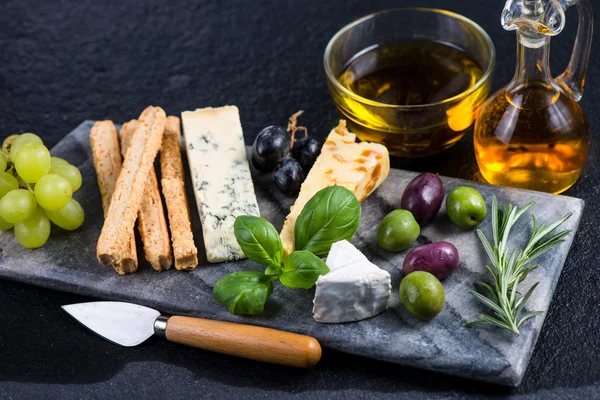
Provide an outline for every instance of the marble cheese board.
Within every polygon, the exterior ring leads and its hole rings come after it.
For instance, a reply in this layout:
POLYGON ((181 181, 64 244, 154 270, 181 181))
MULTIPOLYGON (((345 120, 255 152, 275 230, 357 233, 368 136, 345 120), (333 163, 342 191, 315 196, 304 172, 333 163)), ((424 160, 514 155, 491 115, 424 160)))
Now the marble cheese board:
MULTIPOLYGON (((156 308, 165 313, 180 314, 259 325, 306 334, 317 338, 324 347, 376 359, 468 378, 515 386, 522 380, 544 320, 544 314, 524 323, 520 337, 495 328, 467 328, 463 326, 478 312, 487 311, 467 293, 476 279, 487 279, 485 265, 488 261, 474 231, 460 231, 449 222, 442 209, 435 222, 423 229, 417 244, 443 240, 451 242, 458 248, 461 259, 460 269, 444 282, 446 304, 438 317, 429 322, 417 321, 404 310, 397 294, 405 252, 395 254, 386 252, 377 245, 376 232, 379 221, 390 211, 399 207, 402 190, 417 173, 394 169, 380 188, 363 203, 361 226, 352 241, 373 263, 390 272, 392 279, 392 292, 388 310, 376 317, 355 323, 335 324, 319 324, 312 319, 312 302, 314 290, 287 289, 277 283, 263 314, 258 316, 233 316, 211 296, 214 285, 225 273, 262 268, 249 260, 212 264, 206 261, 201 229, 194 198, 188 181, 188 199, 192 213, 192 222, 201 263, 193 272, 169 271, 159 273, 143 262, 137 273, 121 276, 96 261, 95 249, 103 221, 100 196, 96 182, 89 144, 89 134, 93 121, 85 121, 53 148, 52 153, 79 167, 84 178, 83 186, 74 196, 86 210, 86 220, 82 228, 74 232, 55 231, 46 245, 38 250, 27 250, 18 245, 11 232, 0 232, 0 277, 45 287, 104 299, 128 301, 156 308)), ((552 222, 571 210, 574 214, 563 226, 573 231, 562 244, 539 259, 541 267, 531 273, 524 285, 541 281, 528 304, 528 309, 547 310, 579 222, 584 204, 580 199, 443 178, 447 191, 458 185, 467 184, 478 189, 489 203, 493 194, 502 202, 521 206, 532 199, 538 203, 531 209, 541 223, 552 222)), ((261 215, 280 228, 293 200, 283 196, 273 189, 270 176, 252 172, 261 215)), ((526 215, 514 230, 513 245, 523 245, 530 232, 530 217, 526 215)), ((480 227, 487 234, 491 233, 489 217, 480 227)))

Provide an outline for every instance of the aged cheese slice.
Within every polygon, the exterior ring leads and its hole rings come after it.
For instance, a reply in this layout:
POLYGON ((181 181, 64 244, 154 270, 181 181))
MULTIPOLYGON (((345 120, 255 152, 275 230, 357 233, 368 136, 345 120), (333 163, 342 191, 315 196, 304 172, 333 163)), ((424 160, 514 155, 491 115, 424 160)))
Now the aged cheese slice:
POLYGON ((388 174, 390 166, 389 155, 386 147, 379 144, 365 142, 355 143, 356 136, 347 130, 345 121, 341 120, 338 126, 331 131, 323 146, 320 154, 301 187, 301 191, 284 224, 281 234, 285 257, 294 250, 294 225, 298 216, 307 202, 320 190, 329 186, 344 186, 355 194, 359 202, 363 201, 384 181, 388 174))
POLYGON ((238 244, 234 235, 234 223, 237 216, 242 215, 260 216, 248 163, 238 108, 233 105, 220 108, 206 108, 181 113, 185 140, 191 176, 202 227, 205 247, 208 261, 212 263, 246 258, 238 244))

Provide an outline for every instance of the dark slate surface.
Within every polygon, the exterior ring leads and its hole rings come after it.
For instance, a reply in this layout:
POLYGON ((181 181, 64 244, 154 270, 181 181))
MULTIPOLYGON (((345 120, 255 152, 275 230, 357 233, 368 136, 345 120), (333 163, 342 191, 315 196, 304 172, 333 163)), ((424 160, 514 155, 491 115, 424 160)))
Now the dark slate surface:
MULTIPOLYGON (((263 126, 279 122, 299 108, 307 109, 306 123, 315 135, 324 136, 339 117, 329 97, 322 74, 321 59, 326 42, 344 23, 378 9, 418 4, 411 0, 381 0, 377 2, 331 0, 320 2, 308 0, 220 1, 216 0, 130 2, 5 0, 0 13, 0 106, 0 126, 5 134, 34 130, 52 146, 84 119, 111 118, 120 122, 133 117, 149 103, 159 104, 172 113, 205 105, 231 103, 240 106, 248 144, 263 126)), ((195 350, 157 340, 126 351, 95 337, 62 313, 58 306, 90 298, 0 280, 0 398, 163 398, 286 397, 311 398, 483 398, 554 399, 597 398, 600 391, 600 312, 599 271, 597 249, 600 199, 599 148, 593 134, 591 155, 581 180, 566 194, 586 200, 582 223, 566 263, 525 378, 518 389, 508 389, 326 350, 319 367, 308 372, 274 367, 195 350)), ((497 48, 496 88, 509 80, 514 71, 514 35, 501 29, 499 22, 502 1, 420 0, 418 5, 447 8, 470 17, 487 29, 497 48)), ((394 160, 394 166, 417 171, 429 171, 466 179, 479 179, 473 155, 471 134, 466 136, 456 147, 434 158, 414 161, 394 160)), ((583 104, 594 134, 600 118, 598 39, 596 35, 583 104)), ((552 61, 554 73, 561 72, 570 54, 577 21, 573 11, 569 12, 565 32, 553 40, 552 61)))
MULTIPOLYGON (((399 195, 416 173, 392 169, 385 182, 362 205, 361 224, 352 241, 374 264, 390 272, 392 279, 392 291, 388 310, 375 318, 349 324, 320 324, 312 319, 314 290, 293 290, 277 285, 266 306, 265 313, 259 316, 232 316, 211 296, 214 285, 224 274, 246 270, 262 270, 261 266, 249 260, 214 264, 208 263, 201 248, 198 267, 192 272, 170 271, 158 274, 146 263, 141 264, 138 273, 122 276, 96 262, 96 244, 104 221, 89 142, 89 133, 94 121, 85 121, 52 149, 52 154, 65 159, 78 167, 86 179, 75 196, 86 211, 86 223, 76 232, 56 232, 52 240, 42 248, 33 251, 20 247, 11 231, 0 232, 0 276, 44 287, 113 300, 123 300, 153 307, 170 314, 180 314, 255 324, 314 336, 325 347, 367 357, 490 382, 516 386, 521 382, 543 322, 543 316, 523 325, 518 339, 509 333, 492 329, 470 329, 463 326, 479 312, 489 312, 468 294, 475 280, 488 280, 485 264, 489 262, 474 231, 461 231, 446 218, 443 204, 436 221, 423 229, 414 247, 430 242, 449 241, 457 247, 461 260, 461 267, 445 282, 445 308, 433 321, 423 323, 411 317, 400 303, 398 291, 405 252, 395 253, 385 252, 377 243, 377 227, 382 218, 392 210, 399 208, 399 195)), ((443 178, 446 192, 465 183, 476 187, 490 204, 494 194, 502 205, 510 203, 521 206, 532 200, 536 201, 535 214, 540 224, 550 224, 563 216, 567 210, 574 214, 563 226, 576 233, 584 203, 579 199, 468 182, 451 178, 443 178)), ((573 239, 572 233, 565 242, 536 261, 541 265, 524 283, 523 294, 534 281, 540 283, 528 305, 529 310, 547 310, 573 239)), ((253 179, 261 215, 280 229, 293 201, 277 192, 270 175, 253 171, 253 179)), ((531 217, 528 213, 514 229, 509 247, 524 248, 531 233, 531 217)), ((195 211, 192 220, 196 241, 202 248, 202 229, 195 211)), ((479 227, 491 238, 491 218, 487 218, 479 227)), ((188 178, 187 188, 194 187, 188 178)))

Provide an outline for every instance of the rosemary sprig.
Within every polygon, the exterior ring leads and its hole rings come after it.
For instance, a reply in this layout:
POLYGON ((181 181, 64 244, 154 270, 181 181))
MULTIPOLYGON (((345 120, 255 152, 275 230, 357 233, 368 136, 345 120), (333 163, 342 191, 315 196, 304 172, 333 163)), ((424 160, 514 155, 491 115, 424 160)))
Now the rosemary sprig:
POLYGON ((569 213, 559 220, 547 226, 542 225, 538 227, 536 218, 532 214, 533 232, 525 249, 508 249, 508 242, 511 230, 522 215, 534 205, 534 201, 527 203, 521 210, 511 204, 502 206, 502 212, 500 217, 497 199, 494 195, 492 202, 492 244, 481 230, 476 231, 492 265, 485 265, 492 277, 492 285, 481 281, 474 282, 487 291, 489 297, 473 290, 469 291, 475 298, 492 310, 492 314, 476 313, 477 319, 466 324, 466 326, 484 325, 491 325, 507 329, 518 335, 520 324, 544 311, 534 311, 522 315, 525 304, 539 283, 533 284, 523 296, 519 291, 519 285, 531 271, 539 265, 528 265, 532 260, 565 240, 564 236, 572 230, 564 230, 557 233, 552 233, 573 214, 569 213))

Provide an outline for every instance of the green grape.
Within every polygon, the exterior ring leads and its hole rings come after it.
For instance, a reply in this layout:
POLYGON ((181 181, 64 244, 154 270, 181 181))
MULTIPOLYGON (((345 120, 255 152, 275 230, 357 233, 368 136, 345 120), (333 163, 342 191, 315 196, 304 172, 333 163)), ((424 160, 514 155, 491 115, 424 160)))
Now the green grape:
POLYGON ((12 174, 5 172, 0 172, 0 198, 4 197, 8 192, 15 190, 19 188, 19 184, 16 178, 12 174))
POLYGON ((37 207, 31 217, 22 222, 16 223, 14 226, 14 233, 18 242, 24 247, 32 249, 40 247, 46 243, 50 235, 51 227, 50 221, 44 212, 41 207, 37 207))
POLYGON ((36 184, 34 190, 35 197, 39 205, 46 210, 52 211, 56 211, 61 209, 67 205, 71 199, 72 195, 72 191, 70 183, 65 179, 58 175, 52 174, 48 174, 40 178, 36 184))
POLYGON ((16 155, 16 158, 12 159, 18 174, 24 182, 34 183, 49 172, 51 165, 51 157, 49 151, 42 143, 30 142, 25 144, 21 147, 16 155))
POLYGON ((3 141, 2 148, 2 152, 6 155, 8 156, 12 145, 20 136, 19 134, 14 134, 9 136, 3 141))
POLYGON ((80 172, 78 168, 72 165, 66 165, 61 164, 52 166, 49 172, 51 174, 55 174, 60 176, 67 180, 71 185, 73 193, 75 192, 81 187, 82 181, 82 177, 80 172))
MULTIPOLYGON (((32 133, 25 133, 20 135, 14 140, 10 146, 10 159, 14 162, 15 159, 18 152, 20 151, 21 147, 30 142, 43 144, 42 139, 38 136, 32 133)), ((12 137, 12 136, 5 140, 5 142, 12 137)))
POLYGON ((84 220, 84 213, 83 209, 79 203, 75 200, 71 199, 67 205, 63 208, 59 210, 55 211, 46 211, 46 214, 53 223, 61 228, 69 231, 74 230, 78 228, 83 224, 84 220))
POLYGON ((8 160, 5 154, 1 152, 0 153, 0 172, 2 172, 6 171, 8 164, 8 160))
POLYGON ((69 162, 68 162, 62 158, 53 156, 51 158, 51 167, 53 167, 57 165, 70 165, 69 162))
POLYGON ((17 189, 9 192, 0 200, 0 217, 9 223, 13 223, 21 222, 29 218, 33 214, 36 209, 37 205, 34 195, 30 191, 23 189, 17 189))
POLYGON ((12 228, 13 226, 13 224, 6 222, 4 219, 0 218, 0 230, 8 230, 12 228))

